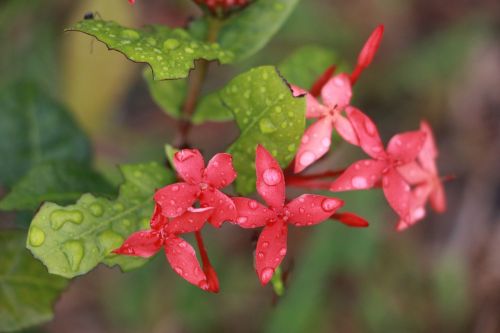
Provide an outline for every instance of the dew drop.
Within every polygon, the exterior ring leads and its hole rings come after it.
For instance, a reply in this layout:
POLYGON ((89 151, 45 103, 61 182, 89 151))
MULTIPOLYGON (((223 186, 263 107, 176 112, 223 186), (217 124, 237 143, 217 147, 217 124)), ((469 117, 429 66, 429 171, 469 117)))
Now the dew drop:
POLYGON ((77 224, 81 224, 83 220, 83 215, 80 211, 76 210, 65 210, 59 209, 61 210, 56 210, 51 213, 50 217, 51 227, 55 230, 60 229, 66 222, 77 224))
POLYGON ((415 209, 412 214, 412 219, 414 220, 418 220, 424 217, 425 215, 425 209, 422 207, 418 207, 420 208, 415 209))
POLYGON ((327 198, 323 200, 321 204, 322 209, 328 212, 330 212, 334 210, 338 207, 339 204, 338 201, 330 198, 327 198))
POLYGON ((110 230, 107 230, 98 235, 98 241, 100 245, 101 249, 103 253, 107 253, 112 250, 115 249, 119 248, 122 244, 124 240, 124 238, 118 234, 110 230))
POLYGON ((254 210, 258 208, 258 203, 256 201, 252 200, 250 201, 249 201, 248 205, 250 209, 254 210))
POLYGON ((257 255, 259 259, 263 259, 264 257, 264 253, 261 251, 259 251, 257 255))
POLYGON ((310 139, 308 135, 304 135, 301 140, 302 143, 304 144, 308 143, 310 139))
POLYGON ((184 49, 185 52, 190 54, 194 53, 194 50, 191 48, 188 47, 184 49))
POLYGON ((329 148, 331 143, 331 139, 328 137, 326 137, 321 140, 322 147, 323 146, 325 148, 329 148))
POLYGON ((265 248, 267 248, 269 246, 269 242, 265 241, 262 243, 262 247, 265 248))
POLYGON ((171 191, 176 192, 179 190, 179 186, 178 185, 174 185, 171 187, 171 191))
POLYGON ((177 266, 173 269, 177 272, 175 273, 180 274, 178 275, 183 276, 184 274, 184 272, 182 268, 177 266))
POLYGON ((368 185, 368 183, 365 177, 359 176, 355 176, 357 177, 353 177, 351 181, 352 186, 357 189, 363 189, 367 187, 368 185))
POLYGON ((89 208, 90 211, 93 216, 98 217, 102 216, 104 212, 103 206, 101 204, 97 203, 94 203, 90 205, 89 208))
POLYGON ((283 248, 280 249, 279 253, 281 256, 285 256, 287 252, 287 249, 283 247, 283 248))
POLYGON ((121 31, 121 35, 123 38, 130 39, 138 39, 140 38, 140 34, 136 31, 128 29, 121 31))
POLYGON ((315 157, 314 153, 313 153, 310 151, 304 151, 299 158, 299 163, 303 166, 307 166, 311 164, 314 161, 315 157))
POLYGON ((76 271, 79 269, 81 261, 82 261, 84 253, 84 249, 83 245, 81 241, 73 240, 69 241, 68 241, 63 244, 63 250, 70 267, 72 271, 76 271))
POLYGON ((39 228, 35 226, 31 226, 29 233, 29 242, 32 246, 36 247, 40 246, 44 243, 45 239, 45 233, 39 228))
POLYGON ((247 222, 248 220, 248 218, 244 216, 241 216, 237 218, 237 223, 239 224, 243 224, 247 222))
POLYGON ((262 175, 264 183, 269 186, 274 186, 280 183, 281 181, 281 172, 275 168, 272 168, 272 167, 265 170, 262 175))
POLYGON ((207 280, 203 280, 199 282, 198 285, 199 288, 206 291, 207 290, 209 290, 209 282, 208 284, 207 280))
POLYGON ((364 121, 364 126, 366 131, 370 136, 374 136, 376 133, 376 128, 374 124, 369 120, 368 119, 364 121))
POLYGON ((294 144, 289 144, 287 148, 289 152, 294 152, 296 149, 296 145, 294 144))
POLYGON ((263 269, 260 276, 261 280, 262 283, 264 284, 268 283, 271 279, 274 273, 274 269, 268 267, 264 269, 263 269))
POLYGON ((302 207, 299 208, 299 213, 304 214, 305 213, 305 209, 302 207))
POLYGON ((264 118, 259 121, 259 127, 262 133, 272 133, 276 131, 277 129, 277 128, 272 121, 268 118, 264 118))
POLYGON ((170 38, 166 40, 165 40, 163 44, 164 49, 168 51, 168 50, 172 50, 176 49, 180 46, 180 42, 176 39, 170 38))

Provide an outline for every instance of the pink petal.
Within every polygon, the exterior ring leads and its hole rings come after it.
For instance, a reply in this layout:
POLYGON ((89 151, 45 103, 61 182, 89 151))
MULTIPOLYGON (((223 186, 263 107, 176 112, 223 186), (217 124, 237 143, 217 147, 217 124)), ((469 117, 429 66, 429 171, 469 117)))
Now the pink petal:
POLYGON ((318 102, 317 98, 312 95, 305 90, 297 86, 291 85, 294 97, 306 95, 306 118, 317 118, 321 116, 329 110, 327 108, 318 102))
POLYGON ((383 188, 384 194, 389 204, 398 215, 404 220, 409 221, 411 220, 410 213, 410 198, 411 200, 410 186, 406 183, 402 177, 395 169, 392 168, 383 175, 383 188))
POLYGON ((283 207, 285 199, 285 181, 283 173, 278 163, 268 151, 263 146, 258 145, 256 153, 256 174, 257 178, 256 185, 257 191, 270 207, 279 208, 283 207))
POLYGON ((153 199, 161 206, 162 214, 168 217, 174 217, 179 216, 185 212, 187 208, 192 206, 197 197, 199 190, 199 186, 186 183, 175 183, 164 187, 156 192, 153 199))
POLYGON ((348 142, 353 145, 359 146, 359 141, 355 131, 351 123, 348 119, 343 116, 339 114, 334 123, 334 126, 341 137, 348 142))
POLYGON ((287 249, 287 225, 281 220, 277 220, 276 222, 266 226, 261 233, 259 237, 256 249, 255 265, 257 273, 262 285, 266 285, 271 279, 275 270, 280 264, 286 255, 287 249))
POLYGON ((373 158, 378 159, 384 159, 386 156, 378 130, 376 126, 371 119, 359 110, 353 107, 348 107, 346 110, 347 115, 356 133, 361 147, 367 154, 373 158))
POLYGON ((222 188, 227 186, 233 182, 237 175, 234 169, 232 162, 232 155, 225 153, 219 153, 214 156, 209 162, 207 167, 205 170, 205 181, 209 184, 216 188, 222 188))
POLYGON ((345 213, 337 213, 332 216, 332 218, 350 227, 354 227, 358 228, 367 227, 369 226, 369 223, 363 218, 353 213, 347 212, 343 212, 345 213))
POLYGON ((171 237, 166 241, 165 248, 166 257, 175 272, 183 278, 192 284, 195 285, 204 290, 208 290, 209 286, 206 276, 202 270, 196 256, 195 251, 191 245, 181 238, 175 237, 171 237))
POLYGON ((234 222, 236 221, 237 213, 236 208, 232 200, 225 194, 218 190, 208 189, 203 191, 200 197, 200 202, 203 207, 215 207, 213 214, 209 218, 209 222, 214 226, 218 228, 226 221, 234 222))
POLYGON ((275 213, 271 210, 254 200, 242 197, 237 197, 232 199, 236 207, 237 213, 236 224, 243 228, 255 228, 264 226, 271 219, 275 218, 275 213))
POLYGON ((161 207, 158 203, 155 202, 155 207, 150 221, 150 225, 153 230, 157 230, 158 231, 164 227, 168 221, 167 217, 166 217, 162 214, 161 207))
POLYGON ((204 168, 205 167, 203 158, 199 151, 195 149, 183 149, 174 154, 174 162, 175 168, 177 172, 182 179, 188 183, 193 184, 198 184, 202 179, 204 168))
POLYGON ((426 134, 426 138, 422 148, 418 156, 419 161, 425 169, 432 173, 432 174, 437 175, 437 169, 435 161, 438 155, 438 152, 432 130, 430 126, 427 122, 423 121, 421 123, 420 130, 426 134))
POLYGON ((204 208, 192 208, 190 207, 185 213, 178 217, 171 219, 167 226, 167 233, 172 234, 180 234, 192 232, 200 230, 204 225, 207 220, 214 212, 214 208, 210 207, 204 208))
POLYGON ((369 37, 365 43, 358 57, 358 65, 364 67, 368 67, 372 61, 378 49, 383 35, 384 29, 384 25, 380 25, 376 27, 376 28, 369 37))
POLYGON ((336 66, 334 65, 330 65, 313 84, 310 90, 310 93, 315 97, 317 97, 321 95, 321 91, 324 86, 330 79, 332 77, 336 70, 336 66))
POLYGON ((342 109, 348 105, 351 101, 352 93, 351 85, 349 77, 345 74, 342 73, 333 77, 326 83, 321 92, 322 99, 324 104, 330 108, 342 109))
POLYGON ((299 97, 304 95, 308 93, 305 89, 302 88, 292 84, 290 85, 292 92, 293 96, 295 97, 299 97))
POLYGON ((421 183, 428 181, 430 176, 429 173, 424 170, 417 162, 413 161, 413 162, 403 165, 397 168, 398 171, 408 183, 413 185, 421 183))
POLYGON ((293 200, 285 206, 290 213, 288 222, 298 226, 307 226, 317 224, 322 222, 329 218, 339 208, 343 205, 343 201, 338 199, 328 197, 319 195, 308 194, 304 194, 293 200))
POLYGON ((336 179, 331 185, 330 190, 336 192, 340 191, 359 190, 372 188, 380 178, 384 169, 388 166, 385 161, 369 160, 370 159, 355 162, 345 170, 343 174, 336 179))
POLYGON ((152 256, 158 252, 162 246, 163 243, 159 232, 149 230, 143 231, 136 232, 129 236, 120 247, 112 252, 118 254, 124 255, 137 256, 147 258, 152 256))
POLYGON ((441 213, 445 212, 447 208, 447 207, 446 197, 443 185, 439 180, 436 180, 434 187, 434 189, 431 193, 430 198, 430 202, 432 207, 436 212, 441 213))
POLYGON ((332 129, 332 122, 330 117, 323 117, 311 125, 305 132, 301 140, 301 143, 296 154, 294 172, 299 173, 307 167, 312 164, 328 152, 331 143, 332 129))
POLYGON ((421 131, 412 131, 410 132, 406 132, 393 136, 388 145, 387 152, 390 155, 394 158, 404 163, 409 163, 415 160, 417 156, 421 150, 425 140, 426 134, 421 131))

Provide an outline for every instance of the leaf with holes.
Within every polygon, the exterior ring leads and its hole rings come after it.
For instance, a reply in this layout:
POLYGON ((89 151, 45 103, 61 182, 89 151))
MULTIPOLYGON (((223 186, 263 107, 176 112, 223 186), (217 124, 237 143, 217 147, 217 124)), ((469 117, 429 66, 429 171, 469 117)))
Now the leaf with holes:
POLYGON ((43 265, 32 257, 24 245, 25 239, 25 233, 20 231, 0 231, 0 331, 5 332, 18 330, 48 321, 53 317, 53 304, 67 285, 67 280, 63 278, 49 274, 43 265))
POLYGON ((46 95, 34 84, 27 82, 13 84, 0 90, 0 155, 2 159, 0 166, 0 185, 11 186, 34 165, 48 161, 72 160, 82 164, 89 165, 90 157, 90 146, 89 141, 70 115, 61 105, 46 95))
POLYGON ((182 79, 176 80, 172 80, 154 81, 152 72, 150 68, 146 68, 143 72, 143 76, 148 86, 150 94, 157 105, 167 114, 175 118, 179 118, 182 112, 182 108, 187 92, 187 81, 182 79))
POLYGON ((240 131, 240 136, 227 151, 233 155, 233 162, 238 175, 236 182, 237 191, 244 194, 252 193, 255 189, 255 166, 251 161, 255 161, 255 151, 258 144, 263 145, 277 160, 284 169, 288 165, 294 156, 305 128, 305 99, 301 97, 293 97, 290 88, 273 66, 262 66, 251 70, 236 77, 221 91, 220 96, 225 106, 233 113, 240 131))
POLYGON ((34 211, 43 201, 49 201, 61 204, 77 200, 83 193, 90 192, 97 194, 111 194, 114 190, 112 186, 101 175, 94 171, 90 167, 71 161, 60 161, 44 163, 34 166, 12 189, 0 202, 0 210, 30 210, 34 211))
POLYGON ((220 31, 218 37, 218 41, 223 49, 233 52, 237 60, 245 59, 263 48, 285 22, 297 4, 299 0, 255 0, 247 7, 238 13, 233 15, 225 22, 220 31))
POLYGON ((156 189, 174 181, 173 175, 157 163, 126 165, 120 168, 124 176, 124 181, 119 190, 119 194, 115 201, 95 196, 85 193, 75 204, 63 207, 53 203, 45 203, 40 209, 32 221, 29 231, 27 246, 36 258, 40 259, 47 267, 50 273, 57 274, 69 278, 86 273, 102 262, 110 266, 118 264, 123 270, 129 270, 140 266, 145 263, 144 259, 116 256, 110 252, 119 247, 130 234, 141 229, 149 229, 149 220, 153 210, 153 202, 152 197, 156 189))
POLYGON ((207 43, 196 39, 185 30, 180 28, 172 29, 161 25, 148 26, 142 29, 126 28, 112 21, 96 20, 84 20, 67 29, 67 31, 79 31, 95 37, 106 45, 109 49, 118 51, 134 62, 146 63, 151 66, 155 80, 177 79, 186 77, 194 66, 194 59, 218 60, 222 64, 231 62, 234 58, 232 52, 221 49, 218 43, 207 43))

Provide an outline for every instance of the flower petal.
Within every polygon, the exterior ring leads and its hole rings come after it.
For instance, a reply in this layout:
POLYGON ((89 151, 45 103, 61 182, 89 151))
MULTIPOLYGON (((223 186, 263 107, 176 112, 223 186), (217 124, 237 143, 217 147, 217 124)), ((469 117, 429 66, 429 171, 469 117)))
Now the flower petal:
POLYGON ((421 183, 428 181, 430 177, 429 173, 424 170, 417 162, 413 161, 413 162, 403 165, 397 168, 398 171, 402 176, 408 183, 413 185, 421 183))
POLYGON ((446 196, 442 182, 438 180, 437 179, 434 186, 434 190, 431 193, 430 197, 430 201, 431 205, 434 210, 435 211, 439 213, 443 213, 447 208, 446 196))
POLYGON ((382 175, 382 171, 387 167, 387 163, 384 161, 380 161, 367 159, 355 162, 345 170, 343 174, 336 179, 330 186, 330 190, 335 192, 342 191, 356 190, 369 189, 373 187, 382 175))
POLYGON ((266 226, 263 230, 259 237, 256 249, 255 265, 257 273, 262 285, 266 285, 271 279, 276 269, 280 264, 287 252, 287 225, 281 220, 276 221, 276 222, 266 226))
POLYGON ((172 219, 170 221, 167 225, 167 233, 172 234, 180 234, 192 232, 200 230, 204 225, 207 220, 211 216, 214 211, 214 207, 200 208, 195 208, 189 207, 187 211, 182 215, 172 219))
POLYGON ((352 95, 351 83, 349 78, 346 74, 342 73, 331 78, 325 85, 321 91, 322 100, 324 104, 330 108, 334 108, 341 109, 345 108, 350 103, 352 95))
POLYGON ((206 276, 201 268, 196 256, 195 251, 191 245, 181 238, 176 237, 172 237, 166 240, 165 251, 167 259, 174 271, 183 278, 192 284, 195 285, 204 290, 208 290, 209 286, 206 276))
POLYGON ((237 175, 234 169, 232 162, 232 155, 225 153, 218 153, 210 160, 205 171, 205 181, 209 184, 216 188, 222 188, 227 186, 233 182, 237 175))
POLYGON ((336 70, 336 66, 334 65, 330 65, 332 66, 329 66, 313 84, 311 87, 310 92, 314 97, 317 97, 321 95, 321 91, 324 86, 330 79, 332 77, 336 70))
POLYGON ((438 155, 438 152, 432 130, 430 126, 426 121, 422 121, 420 126, 420 130, 426 134, 426 138, 421 150, 418 156, 419 161, 425 169, 432 173, 432 174, 437 175, 437 169, 435 161, 438 155))
POLYGON ((304 194, 293 200, 285 206, 290 211, 290 214, 288 222, 298 226, 307 226, 317 224, 322 222, 329 218, 339 208, 343 205, 343 201, 338 199, 333 198, 320 195, 304 194))
POLYGON ((278 163, 268 151, 263 146, 258 145, 256 153, 256 175, 257 179, 256 184, 257 191, 270 207, 279 208, 283 207, 285 199, 285 181, 283 173, 278 163))
POLYGON ((226 221, 234 222, 236 221, 237 213, 235 206, 233 202, 227 195, 216 189, 209 189, 202 192, 200 198, 200 202, 203 207, 213 207, 215 208, 212 215, 209 217, 208 221, 214 226, 218 228, 226 221))
POLYGON ((377 128, 373 121, 367 116, 359 110, 353 107, 348 107, 346 110, 347 115, 356 133, 361 147, 367 154, 373 158, 378 159, 382 159, 386 157, 386 154, 377 128))
POLYGON ((161 248, 163 243, 159 232, 150 230, 145 231, 139 231, 134 233, 127 238, 121 246, 121 247, 113 251, 113 253, 117 254, 135 256, 146 258, 150 257, 157 253, 161 248))
POLYGON ((330 117, 324 117, 313 123, 306 131, 305 131, 296 155, 294 171, 297 174, 326 154, 330 148, 332 132, 332 122, 330 117))
POLYGON ((294 97, 306 95, 306 118, 317 118, 323 115, 323 114, 329 110, 319 102, 316 97, 311 94, 305 90, 297 86, 291 85, 294 97))
POLYGON ((339 115, 336 119, 334 123, 334 126, 336 130, 341 137, 348 142, 353 145, 359 146, 359 141, 355 131, 351 123, 348 119, 341 115, 339 115))
POLYGON ((358 65, 364 68, 368 67, 372 61, 378 49, 383 35, 384 29, 384 25, 378 25, 374 30, 369 37, 365 43, 358 57, 358 62, 357 60, 358 65))
POLYGON ((237 212, 236 224, 243 228, 255 228, 265 226, 266 222, 275 217, 275 213, 271 210, 254 200, 242 197, 237 197, 233 199, 237 212))
POLYGON ((332 218, 350 227, 354 227, 358 228, 367 227, 369 226, 369 223, 363 218, 353 213, 349 212, 344 212, 342 213, 337 213, 332 216, 332 218))
POLYGON ((182 179, 188 183, 193 184, 198 184, 202 179, 204 168, 205 167, 203 158, 199 150, 195 149, 183 149, 175 153, 173 161, 177 172, 182 179))
POLYGON ((186 211, 189 206, 190 208, 196 199, 199 191, 199 186, 186 183, 175 183, 164 187, 156 192, 153 199, 161 206, 162 215, 169 217, 176 217, 182 215, 186 211))
POLYGON ((404 180, 400 174, 393 168, 390 168, 383 176, 383 188, 384 194, 389 204, 393 209, 403 220, 407 221, 411 221, 410 210, 410 202, 411 196, 410 187, 404 180))
POLYGON ((155 207, 150 221, 150 225, 153 230, 157 230, 158 231, 164 227, 168 221, 168 218, 162 214, 161 207, 158 203, 155 202, 155 207))
POLYGON ((409 163, 415 160, 417 156, 421 150, 424 143, 426 135, 425 132, 419 131, 412 131, 410 132, 406 132, 393 136, 388 144, 387 153, 396 159, 405 163, 409 163))

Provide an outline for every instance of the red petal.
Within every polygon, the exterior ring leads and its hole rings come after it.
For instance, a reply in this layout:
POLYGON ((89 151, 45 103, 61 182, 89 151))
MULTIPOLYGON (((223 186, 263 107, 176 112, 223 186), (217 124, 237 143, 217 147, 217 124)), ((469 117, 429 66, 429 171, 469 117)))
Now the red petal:
POLYGON ((165 226, 168 221, 168 219, 162 214, 161 210, 161 206, 157 203, 155 203, 155 207, 151 218, 150 223, 151 228, 155 230, 159 230, 164 226, 165 226))
POLYGON ((332 122, 330 117, 323 117, 311 125, 305 132, 303 136, 298 150, 296 155, 294 172, 299 173, 307 167, 312 164, 328 152, 331 143, 332 129, 332 122))
POLYGON ((326 107, 319 103, 317 99, 313 95, 309 93, 305 90, 297 86, 291 85, 294 96, 301 96, 306 95, 306 118, 317 118, 321 116, 329 110, 326 107))
POLYGON ((189 206, 190 208, 196 199, 199 191, 199 186, 186 183, 175 183, 162 188, 155 193, 154 200, 161 206, 162 214, 168 217, 174 217, 179 216, 185 212, 189 206))
POLYGON ((372 188, 380 178, 382 175, 382 171, 387 167, 387 163, 384 161, 368 160, 370 159, 355 162, 345 170, 343 174, 336 179, 331 185, 330 190, 336 192, 340 191, 359 190, 372 188))
POLYGON ((388 145, 387 152, 390 155, 394 158, 405 163, 409 163, 415 160, 417 156, 421 150, 425 140, 426 134, 421 131, 412 131, 410 132, 406 132, 393 136, 388 145))
POLYGON ((203 208, 192 208, 190 207, 185 213, 178 217, 171 219, 167 226, 167 232, 170 234, 180 234, 192 232, 199 230, 203 227, 208 218, 211 216, 215 209, 211 207, 203 208))
POLYGON ((416 161, 403 165, 397 168, 398 171, 408 183, 413 185, 428 181, 430 174, 424 170, 416 161))
POLYGON ((165 251, 167 259, 176 273, 189 282, 199 287, 204 290, 208 290, 209 286, 206 276, 202 270, 196 256, 195 251, 191 245, 182 239, 177 237, 172 237, 166 240, 165 251))
POLYGON ((204 272, 207 277, 208 287, 208 291, 215 293, 218 293, 220 289, 218 277, 214 268, 210 265, 211 266, 204 266, 203 268, 204 272))
POLYGON ((174 154, 174 162, 175 168, 177 172, 182 179, 188 183, 193 184, 198 184, 202 179, 204 168, 204 161, 202 156, 198 150, 194 149, 183 149, 174 154))
POLYGON ((304 89, 295 85, 291 84, 290 86, 292 91, 293 96, 295 97, 299 97, 307 94, 308 92, 304 89))
POLYGON ((410 213, 410 186, 406 183, 402 177, 395 169, 391 168, 388 172, 383 175, 383 188, 384 194, 388 202, 395 212, 404 220, 409 221, 411 220, 410 213))
POLYGON ((349 120, 343 116, 339 114, 334 123, 334 126, 340 136, 345 140, 350 143, 354 145, 359 146, 359 141, 355 131, 354 128, 349 120))
POLYGON ((232 199, 236 207, 237 213, 236 224, 243 228, 252 228, 261 227, 265 225, 267 221, 275 217, 275 213, 271 210, 254 200, 242 197, 237 197, 232 199))
POLYGON ((283 207, 285 199, 285 181, 283 173, 278 163, 268 151, 263 146, 259 145, 256 152, 256 174, 257 178, 256 185, 257 191, 270 207, 279 208, 283 207))
POLYGON ((147 258, 152 256, 158 252, 162 246, 162 240, 159 232, 149 230, 143 231, 136 232, 129 236, 120 247, 112 252, 118 254, 124 255, 137 256, 147 258))
POLYGON ((366 42, 361 51, 358 57, 357 65, 350 78, 352 84, 356 84, 355 83, 364 69, 369 66, 372 61, 375 54, 379 47, 382 37, 384 29, 384 25, 379 25, 372 33, 366 42))
POLYGON ((219 153, 214 156, 209 162, 207 167, 205 170, 205 181, 216 188, 221 188, 225 187, 233 182, 237 175, 234 169, 232 162, 232 155, 225 153, 219 153))
POLYGON ((287 252, 287 225, 283 221, 279 220, 276 222, 266 226, 263 230, 259 237, 256 249, 256 253, 255 264, 257 273, 262 285, 267 284, 271 279, 274 273, 275 269, 279 266, 287 252))
POLYGON ((336 69, 336 65, 331 65, 325 70, 319 78, 315 81, 310 90, 312 96, 316 97, 320 96, 321 92, 321 91, 324 86, 330 79, 333 75, 336 69))
POLYGON ((352 96, 352 92, 351 85, 349 78, 346 74, 339 74, 332 78, 326 83, 321 92, 322 99, 324 104, 330 108, 335 108, 342 109, 348 105, 349 105, 352 96))
POLYGON ((329 218, 339 208, 343 205, 343 201, 338 199, 328 197, 319 195, 308 194, 304 194, 287 204, 286 208, 289 210, 290 214, 288 222, 298 226, 307 226, 317 224, 322 222, 329 218))
POLYGON ((332 218, 348 226, 357 228, 360 227, 368 227, 369 223, 363 218, 353 213, 349 212, 346 212, 342 213, 338 213, 333 215, 332 218))
POLYGON ((435 161, 438 155, 438 151, 435 142, 434 136, 431 128, 427 122, 423 121, 421 123, 420 130, 426 134, 426 138, 421 150, 418 156, 419 161, 425 169, 432 173, 432 174, 437 175, 437 169, 435 161))
POLYGON ((202 206, 214 207, 215 209, 213 213, 209 218, 209 222, 214 226, 218 228, 226 221, 235 222, 237 215, 236 208, 232 200, 225 194, 217 190, 208 189, 208 190, 202 192, 200 198, 200 202, 202 206))
POLYGON ((434 186, 434 189, 431 194, 430 198, 430 202, 432 207, 435 211, 439 213, 443 213, 447 208, 446 197, 443 185, 439 180, 436 180, 436 182, 434 186))
POLYGON ((359 110, 352 107, 347 107, 346 111, 348 118, 353 126, 359 140, 359 143, 362 149, 370 156, 377 159, 382 159, 386 157, 386 154, 383 147, 378 130, 376 126, 371 119, 359 110))

